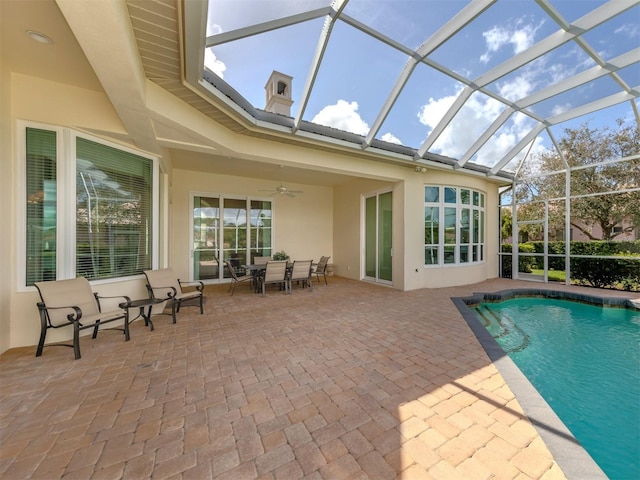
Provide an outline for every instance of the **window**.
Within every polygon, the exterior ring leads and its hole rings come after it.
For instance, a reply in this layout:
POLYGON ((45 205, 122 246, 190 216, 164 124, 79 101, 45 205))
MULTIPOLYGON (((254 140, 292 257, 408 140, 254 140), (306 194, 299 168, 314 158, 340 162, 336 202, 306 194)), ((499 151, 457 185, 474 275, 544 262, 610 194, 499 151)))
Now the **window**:
POLYGON ((57 167, 57 132, 32 128, 28 128, 26 132, 26 254, 25 271, 27 285, 33 285, 34 281, 51 280, 56 279, 57 197, 56 185, 57 167))
POLYGON ((76 141, 76 275, 91 279, 120 277, 137 274, 151 267, 151 202, 152 160, 78 137, 76 141))
POLYGON ((25 178, 26 182, 25 249, 25 284, 28 286, 40 281, 83 276, 90 280, 113 278, 134 275, 152 267, 153 209, 153 160, 122 149, 80 136, 69 130, 25 127, 25 178))
POLYGON ((484 262, 485 198, 483 193, 469 189, 447 186, 426 186, 424 199, 425 245, 425 266, 457 265, 484 262))

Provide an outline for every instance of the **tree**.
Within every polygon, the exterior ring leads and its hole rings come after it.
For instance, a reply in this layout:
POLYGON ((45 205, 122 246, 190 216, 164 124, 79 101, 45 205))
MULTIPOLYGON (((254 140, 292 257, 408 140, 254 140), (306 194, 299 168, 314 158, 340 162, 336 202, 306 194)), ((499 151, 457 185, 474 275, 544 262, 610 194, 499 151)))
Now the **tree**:
MULTIPOLYGON (((618 129, 614 131, 607 128, 600 130, 592 129, 586 124, 574 129, 566 129, 564 137, 559 140, 559 148, 571 171, 571 188, 569 193, 573 197, 570 202, 571 225, 592 240, 612 240, 624 233, 640 228, 640 159, 631 159, 602 165, 602 162, 640 155, 640 130, 636 124, 630 125, 618 119, 618 129), (625 227, 614 232, 614 227, 625 227)), ((518 186, 517 198, 544 200, 562 199, 565 195, 565 173, 557 173, 530 179, 518 186)), ((534 166, 544 172, 562 172, 567 167, 557 151, 547 151, 525 166, 525 177, 533 172, 534 166)), ((518 220, 542 218, 544 203, 530 204, 518 214, 518 220)), ((549 223, 554 228, 562 227, 564 223, 564 203, 560 201, 555 206, 563 208, 549 208, 549 223)))

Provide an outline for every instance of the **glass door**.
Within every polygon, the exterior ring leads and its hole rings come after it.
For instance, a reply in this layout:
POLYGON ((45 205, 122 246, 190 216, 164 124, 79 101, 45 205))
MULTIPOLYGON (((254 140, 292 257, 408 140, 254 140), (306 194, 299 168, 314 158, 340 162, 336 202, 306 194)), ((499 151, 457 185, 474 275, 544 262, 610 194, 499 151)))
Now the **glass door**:
POLYGON ((228 260, 238 273, 242 271, 242 265, 252 264, 254 256, 272 256, 272 201, 226 198, 222 196, 210 195, 212 196, 194 196, 192 212, 193 260, 193 280, 222 280, 231 276, 229 271, 223 267, 228 260))
POLYGON ((251 208, 250 228, 251 248, 250 247, 251 264, 254 263, 253 259, 257 256, 263 257, 268 257, 272 256, 272 248, 271 244, 272 238, 272 209, 270 201, 251 200, 250 204, 251 208))
POLYGON ((194 280, 218 279, 220 275, 219 255, 220 217, 220 199, 216 197, 211 198, 203 197, 194 197, 193 204, 193 262, 194 280))
POLYGON ((247 247, 248 243, 247 220, 247 200, 243 199, 224 199, 223 212, 223 240, 222 251, 223 259, 228 260, 233 268, 238 271, 242 265, 247 265, 247 247))
POLYGON ((392 269, 393 265, 392 258, 393 253, 392 234, 392 191, 367 196, 364 200, 364 278, 378 282, 392 284, 392 269))

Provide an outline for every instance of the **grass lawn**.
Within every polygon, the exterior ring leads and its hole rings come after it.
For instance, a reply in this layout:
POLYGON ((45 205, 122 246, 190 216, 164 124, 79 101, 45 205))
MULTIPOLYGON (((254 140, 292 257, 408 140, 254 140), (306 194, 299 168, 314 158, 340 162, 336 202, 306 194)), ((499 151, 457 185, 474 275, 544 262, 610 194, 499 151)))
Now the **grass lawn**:
MULTIPOLYGON (((549 270, 548 273, 548 280, 550 281, 565 282, 566 277, 565 272, 566 271, 561 271, 549 270)), ((532 269, 531 273, 536 275, 540 275, 540 276, 544 275, 544 271, 541 269, 532 269)))

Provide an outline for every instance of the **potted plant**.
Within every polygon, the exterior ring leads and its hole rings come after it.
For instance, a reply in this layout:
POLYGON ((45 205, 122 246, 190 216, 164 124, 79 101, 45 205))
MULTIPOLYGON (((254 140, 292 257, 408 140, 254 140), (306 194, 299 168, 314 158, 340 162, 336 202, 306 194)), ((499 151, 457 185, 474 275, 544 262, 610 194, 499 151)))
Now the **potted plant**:
POLYGON ((289 257, 283 249, 282 251, 281 251, 274 253, 273 258, 273 260, 280 261, 288 260, 290 258, 289 257))

